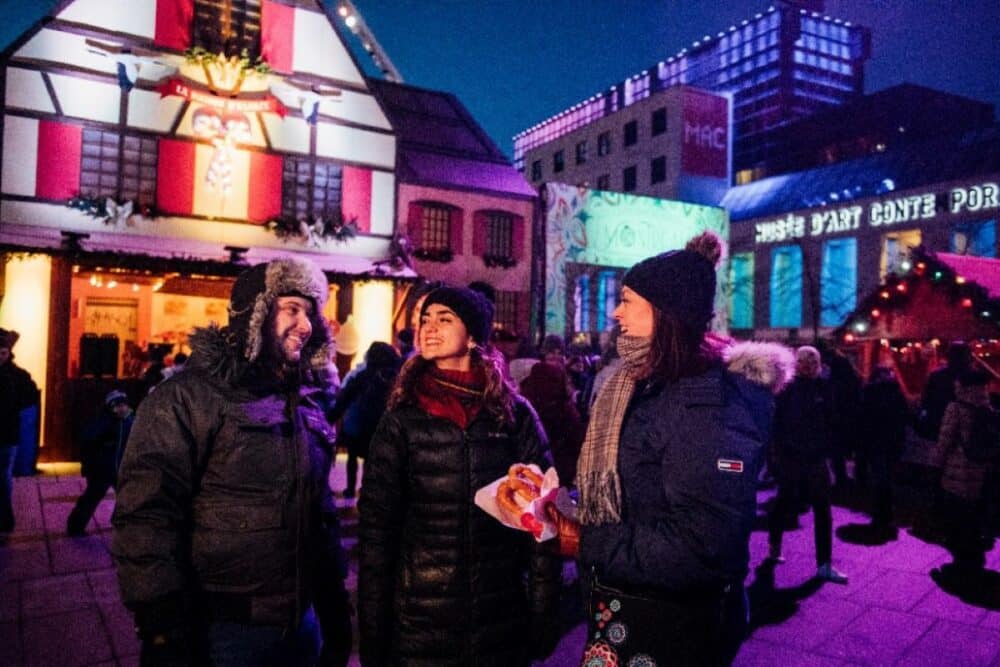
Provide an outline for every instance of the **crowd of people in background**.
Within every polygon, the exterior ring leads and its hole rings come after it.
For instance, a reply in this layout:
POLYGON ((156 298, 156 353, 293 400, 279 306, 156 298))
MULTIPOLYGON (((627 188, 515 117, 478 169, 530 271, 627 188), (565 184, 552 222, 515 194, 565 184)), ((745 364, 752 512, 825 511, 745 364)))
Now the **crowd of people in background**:
MULTIPOLYGON (((710 331, 720 242, 708 233, 679 250, 646 259, 625 273, 615 329, 593 342, 547 335, 536 348, 523 338, 505 357, 494 344, 492 287, 425 283, 410 294, 408 325, 390 342, 374 342, 341 384, 330 361, 330 332, 320 314, 327 289, 321 273, 300 260, 279 260, 247 270, 234 284, 228 326, 195 330, 191 355, 152 354, 135 403, 119 388, 106 394, 99 414, 78 433, 86 488, 68 517, 67 534, 81 536, 107 490, 116 488, 113 550, 125 602, 134 614, 148 665, 210 659, 213 664, 345 664, 350 647, 345 555, 340 546, 337 512, 327 480, 337 446, 347 452, 345 499, 357 502, 360 524, 359 618, 362 664, 527 664, 553 650, 561 559, 576 560, 588 623, 585 660, 602 665, 667 655, 685 664, 728 664, 747 631, 748 538, 758 515, 757 490, 772 482, 777 491, 767 513, 768 567, 783 564, 782 535, 807 507, 813 515, 817 579, 846 585, 850 577, 835 566, 831 503, 846 498, 869 511, 871 545, 897 539, 896 475, 909 440, 930 443, 934 471, 929 494, 939 537, 953 561, 929 574, 943 586, 975 586, 996 532, 1000 420, 990 386, 1000 381, 961 340, 947 345, 947 363, 931 373, 919 404, 906 399, 893 365, 880 362, 864 380, 847 357, 822 341, 793 349, 777 343, 740 343, 710 331), (558 539, 541 546, 471 506, 474 493, 517 463, 552 464, 579 507, 576 518, 548 508, 558 539)), ((12 358, 18 333, 0 328, 0 532, 12 531, 11 468, 24 410, 39 403, 38 387, 12 358)))

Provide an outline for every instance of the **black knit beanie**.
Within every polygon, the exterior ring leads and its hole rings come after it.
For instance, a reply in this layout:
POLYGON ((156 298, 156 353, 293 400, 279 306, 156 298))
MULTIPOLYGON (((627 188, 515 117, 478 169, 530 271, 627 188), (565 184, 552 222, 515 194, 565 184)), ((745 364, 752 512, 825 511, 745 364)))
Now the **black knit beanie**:
POLYGON ((641 261, 633 266, 624 276, 623 284, 633 290, 660 310, 672 313, 689 326, 696 330, 706 329, 713 316, 713 307, 716 289, 715 265, 722 253, 721 239, 710 232, 706 232, 689 241, 685 249, 668 251, 641 261))
POLYGON ((322 271, 313 263, 305 259, 287 257, 256 265, 242 272, 234 283, 229 304, 229 329, 236 335, 245 358, 249 361, 255 361, 260 354, 263 338, 262 331, 272 304, 278 296, 300 296, 308 299, 314 304, 315 314, 321 312, 326 302, 328 293, 328 282, 322 271))
POLYGON ((460 287, 440 287, 429 293, 424 301, 421 313, 422 316, 431 304, 441 304, 452 310, 463 322, 471 338, 481 345, 488 344, 493 326, 493 306, 484 295, 471 289, 460 287))
POLYGON ((11 350, 21 335, 17 331, 0 328, 0 348, 6 348, 11 350))

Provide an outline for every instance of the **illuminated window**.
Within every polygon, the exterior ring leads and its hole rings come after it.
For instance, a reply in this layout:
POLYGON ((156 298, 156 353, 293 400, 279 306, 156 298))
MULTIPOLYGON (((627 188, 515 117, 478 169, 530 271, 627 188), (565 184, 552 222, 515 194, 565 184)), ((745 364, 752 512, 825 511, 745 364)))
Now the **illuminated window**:
POLYGON ((261 1, 257 0, 194 0, 193 44, 204 48, 212 53, 222 52, 227 56, 241 56, 244 50, 252 61, 260 55, 261 1))
POLYGON ((283 161, 282 215, 302 219, 310 216, 325 217, 340 215, 342 176, 342 166, 332 162, 302 158, 286 157, 283 161))
POLYGON ((553 159, 553 172, 558 173, 562 172, 564 168, 564 152, 561 150, 554 152, 553 159))
POLYGON ((839 326, 856 307, 857 291, 857 240, 853 238, 830 239, 823 243, 820 282, 820 297, 821 305, 820 322, 821 326, 839 326))
MULTIPOLYGON (((422 250, 445 250, 450 249, 450 233, 451 209, 445 206, 426 202, 422 205, 421 216, 421 241, 420 245, 422 250)), ((451 249, 456 252, 460 249, 451 249)))
POLYGON ((590 312, 591 303, 590 296, 590 279, 588 275, 582 275, 577 279, 574 291, 574 303, 575 307, 574 326, 575 332, 590 331, 590 323, 591 319, 590 312))
POLYGON ((619 272, 608 270, 600 272, 598 279, 598 290, 596 306, 597 331, 601 332, 610 329, 614 323, 613 312, 617 306, 619 287, 619 272))
POLYGON ((610 174, 603 174, 597 177, 597 190, 610 190, 610 174))
POLYGON ((997 243, 996 224, 995 220, 962 223, 955 226, 951 239, 951 252, 958 254, 993 258, 997 257, 997 243))
POLYGON ((883 236, 882 243, 882 250, 880 260, 880 277, 883 278, 890 273, 902 274, 901 263, 910 256, 910 250, 920 245, 922 236, 921 231, 917 230, 907 230, 889 233, 883 236))
POLYGON ((730 294, 729 313, 729 327, 735 329, 753 329, 754 262, 754 256, 752 252, 735 254, 731 257, 729 283, 730 294))
POLYGON ((115 199, 134 201, 140 204, 153 204, 155 199, 157 168, 157 143, 155 139, 134 134, 120 134, 114 131, 85 128, 82 134, 80 188, 81 193, 90 196, 110 197, 115 199))
POLYGON ((599 134, 597 142, 599 156, 604 156, 610 154, 611 150, 611 135, 610 130, 599 134))
POLYGON ((498 290, 495 292, 496 298, 494 305, 494 327, 515 335, 526 328, 526 323, 519 323, 518 312, 519 292, 498 290))
POLYGON ((488 212, 486 216, 485 255, 494 258, 513 258, 513 233, 514 223, 512 214, 501 212, 488 212))
POLYGON ((637 170, 636 166, 628 166, 623 171, 623 191, 628 192, 634 191, 636 189, 637 179, 637 170))
POLYGON ((576 164, 584 164, 587 160, 587 141, 581 141, 576 144, 575 149, 575 160, 576 164))
POLYGON ((655 158, 651 162, 651 169, 650 184, 656 184, 666 180, 666 161, 665 156, 660 156, 655 158))
POLYGON ((667 126, 667 117, 666 108, 662 107, 653 112, 651 116, 651 136, 657 136, 666 132, 667 126))
POLYGON ((801 327, 802 299, 802 254, 800 246, 782 246, 772 249, 771 258, 770 297, 770 326, 776 328, 801 327))
POLYGON ((532 162, 531 169, 531 178, 534 182, 542 179, 542 164, 541 160, 536 160, 532 162))
POLYGON ((637 143, 638 128, 637 121, 633 120, 625 124, 623 128, 623 146, 630 146, 637 143))

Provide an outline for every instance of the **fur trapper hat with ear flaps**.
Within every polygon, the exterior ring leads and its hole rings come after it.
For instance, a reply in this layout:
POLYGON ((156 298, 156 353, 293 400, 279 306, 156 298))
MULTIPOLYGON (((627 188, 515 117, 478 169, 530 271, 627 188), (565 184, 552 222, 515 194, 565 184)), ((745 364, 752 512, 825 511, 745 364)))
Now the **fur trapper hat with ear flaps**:
POLYGON ((253 266, 241 273, 234 284, 228 309, 229 315, 228 329, 236 341, 244 358, 249 362, 257 361, 263 347, 264 329, 271 308, 277 298, 283 296, 299 296, 310 300, 315 308, 312 317, 313 333, 307 346, 313 350, 314 366, 324 365, 330 360, 329 331, 322 312, 327 300, 329 287, 324 273, 312 262, 302 258, 286 257, 253 266))
POLYGON ((641 261, 632 267, 623 277, 623 284, 636 292, 659 310, 673 313, 684 323, 696 330, 705 329, 712 318, 716 287, 715 269, 723 250, 721 239, 713 233, 706 231, 690 240, 684 249, 668 251, 641 261))

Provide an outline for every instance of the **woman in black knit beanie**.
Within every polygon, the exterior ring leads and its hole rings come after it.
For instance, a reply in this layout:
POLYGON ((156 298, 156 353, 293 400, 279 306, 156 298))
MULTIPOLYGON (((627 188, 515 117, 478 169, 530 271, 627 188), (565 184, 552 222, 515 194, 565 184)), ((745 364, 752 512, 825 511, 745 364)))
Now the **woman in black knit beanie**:
POLYGON ((747 619, 743 581, 748 571, 749 538, 756 512, 756 479, 769 433, 773 398, 770 390, 727 368, 725 360, 734 348, 709 332, 716 292, 716 266, 722 253, 721 241, 709 231, 691 240, 685 249, 663 253, 636 264, 624 275, 621 302, 613 313, 621 331, 617 344, 623 365, 603 386, 595 403, 578 464, 579 524, 551 511, 560 528, 560 551, 579 556, 582 571, 592 575, 588 634, 584 665, 720 665, 732 661, 744 633, 747 619))
POLYGON ((473 504, 476 491, 503 476, 514 462, 534 463, 546 470, 551 464, 545 436, 532 409, 507 381, 501 355, 490 346, 493 306, 480 294, 467 288, 442 287, 430 292, 421 307, 418 354, 405 363, 371 443, 359 503, 360 571, 358 589, 362 665, 426 665, 463 667, 467 665, 529 665, 532 658, 545 657, 555 645, 559 560, 525 532, 511 530, 473 504))

